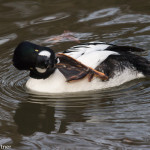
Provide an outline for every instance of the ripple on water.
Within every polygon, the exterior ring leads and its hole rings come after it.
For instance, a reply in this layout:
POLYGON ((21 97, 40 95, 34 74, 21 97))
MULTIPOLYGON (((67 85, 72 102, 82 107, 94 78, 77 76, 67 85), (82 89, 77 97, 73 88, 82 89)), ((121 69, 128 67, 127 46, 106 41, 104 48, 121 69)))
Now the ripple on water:
MULTIPOLYGON (((123 28, 120 30, 117 29, 117 30, 110 33, 105 33, 101 36, 104 36, 102 37, 106 39, 109 38, 114 38, 128 33, 132 31, 136 31, 134 30, 138 28, 136 27, 131 27, 129 28, 123 28)), ((118 43, 117 44, 118 46, 118 43)))
POLYGON ((120 9, 118 8, 106 8, 108 9, 104 9, 100 10, 90 13, 87 17, 79 19, 78 23, 79 22, 84 22, 96 19, 104 18, 105 17, 109 17, 114 15, 119 12, 120 9))
MULTIPOLYGON (((0 131, 1 137, 0 144, 14 143, 14 149, 79 149, 124 149, 122 148, 130 149, 149 148, 149 133, 150 129, 149 122, 150 106, 149 99, 150 83, 149 79, 135 80, 122 85, 119 87, 110 88, 102 91, 95 91, 57 95, 45 95, 30 92, 26 90, 25 85, 29 73, 25 71, 19 71, 14 68, 11 61, 10 49, 2 52, 3 53, 0 57, 0 85, 0 97, 1 101, 0 110, 0 131)), ((70 10, 70 13, 62 12, 62 8, 56 13, 51 13, 49 10, 44 13, 38 9, 40 1, 12 2, 8 3, 7 0, 4 5, 5 7, 3 11, 0 15, 2 17, 10 18, 8 23, 12 21, 18 25, 17 28, 22 34, 13 35, 14 31, 6 34, 0 38, 0 44, 8 44, 7 47, 10 46, 8 41, 17 42, 18 39, 27 37, 23 35, 27 30, 23 27, 33 28, 35 32, 43 24, 43 29, 48 30, 50 26, 49 23, 60 20, 60 24, 65 24, 65 28, 73 30, 73 35, 80 40, 89 41, 95 34, 106 39, 105 41, 111 40, 114 44, 138 46, 147 49, 146 57, 148 54, 150 39, 149 35, 135 35, 145 33, 150 30, 148 25, 146 29, 145 24, 149 23, 149 15, 142 13, 128 14, 129 12, 121 14, 121 8, 112 8, 115 6, 109 6, 104 9, 90 11, 83 15, 77 20, 79 12, 82 12, 77 7, 74 11, 70 10), (143 26, 139 28, 138 21, 143 26), (96 22, 98 26, 91 26, 90 24, 95 25, 96 22), (6 7, 10 8, 8 13, 6 7), (72 14, 77 17, 69 16, 72 14), (136 25, 133 27, 128 24, 136 25), (28 17, 22 20, 22 17, 28 17), (121 26, 125 23, 125 27, 121 26), (113 28, 116 24, 117 28, 113 28), (113 25, 112 28, 108 25, 113 25)), ((41 44, 52 45, 53 41, 43 42, 49 38, 52 38, 58 35, 58 25, 53 34, 46 32, 41 36, 37 35, 35 40, 32 33, 29 32, 28 39, 41 44)), ((70 40, 64 39, 57 43, 60 49, 65 48, 59 45, 65 42, 68 47, 70 40)))
POLYGON ((135 33, 143 33, 149 31, 150 31, 150 26, 148 26, 144 28, 134 32, 135 33))
MULTIPOLYGON (((131 45, 137 47, 142 47, 140 48, 145 49, 145 52, 149 52, 148 51, 150 48, 149 47, 150 39, 150 35, 138 35, 136 36, 132 36, 125 38, 120 38, 113 41, 113 43, 120 45, 131 45)), ((148 53, 146 54, 147 58, 148 56, 149 58, 148 53)))
POLYGON ((69 14, 65 13, 59 13, 52 15, 48 16, 40 17, 42 18, 37 18, 34 20, 30 21, 31 26, 33 24, 39 24, 49 22, 60 20, 66 18, 70 16, 69 14))
POLYGON ((70 16, 69 14, 62 12, 60 13, 58 13, 51 15, 37 18, 30 21, 16 21, 15 24, 21 28, 23 28, 33 25, 41 24, 46 23, 48 23, 64 19, 70 16))
POLYGON ((101 23, 96 24, 96 26, 106 26, 115 25, 122 24, 137 23, 149 23, 150 21, 150 15, 135 14, 127 14, 119 16, 114 19, 111 19, 113 20, 107 22, 101 23))
MULTIPOLYGON (((1 58, 0 61, 1 65, 0 69, 4 71, 1 71, 0 74, 0 81, 1 85, 0 90, 1 88, 1 94, 0 96, 4 103, 6 102, 9 103, 15 104, 19 101, 20 101, 25 98, 23 97, 26 95, 24 89, 24 83, 27 75, 28 74, 24 72, 20 72, 14 69, 13 65, 11 63, 13 62, 10 59, 6 58, 1 58)), ((11 108, 11 105, 10 106, 11 108)))
POLYGON ((122 143, 137 145, 137 142, 141 146, 149 142, 145 142, 143 138, 148 136, 149 127, 144 125, 149 124, 147 119, 149 112, 148 106, 145 104, 142 105, 141 101, 144 101, 138 98, 138 94, 146 94, 145 90, 147 86, 149 87, 145 81, 137 82, 135 87, 135 80, 133 83, 129 83, 115 89, 107 89, 107 90, 88 93, 79 93, 67 95, 44 95, 46 96, 30 94, 30 101, 26 103, 22 103, 20 106, 20 118, 28 118, 27 116, 32 109, 32 116, 36 117, 38 113, 42 117, 45 113, 45 118, 47 117, 47 122, 44 122, 44 124, 40 121, 40 126, 37 130, 42 132, 36 132, 31 136, 27 136, 23 137, 22 142, 21 148, 25 146, 26 148, 31 146, 35 148, 49 147, 54 148, 71 148, 96 149, 99 147, 109 149, 110 147, 114 148, 118 147, 122 147, 122 143), (49 126, 51 134, 46 134, 46 131, 44 129, 45 124, 49 126), (144 126, 142 130, 138 130, 142 127, 140 126, 144 126), (48 123, 48 118, 52 119, 48 123), (135 91, 138 91, 137 95, 135 91), (23 112, 21 117, 21 111, 23 112), (50 129, 50 124, 52 128, 50 129))
POLYGON ((0 45, 4 44, 12 40, 15 40, 17 38, 17 34, 13 33, 2 37, 0 37, 0 45))
MULTIPOLYGON (((149 129, 149 128, 144 126, 149 122, 146 119, 149 112, 146 102, 142 104, 138 97, 146 94, 148 99, 148 91, 145 90, 149 87, 148 82, 143 81, 134 81, 112 89, 108 89, 101 91, 93 91, 91 92, 56 95, 47 95, 27 93, 24 86, 29 73, 16 70, 11 64, 10 60, 5 58, 0 60, 3 65, 0 67, 5 71, 0 73, 1 80, 1 97, 6 103, 2 102, 3 107, 14 107, 13 103, 17 104, 20 103, 15 112, 14 119, 18 129, 19 134, 24 135, 21 139, 21 144, 18 149, 26 149, 32 147, 32 149, 51 148, 57 148, 61 147, 68 148, 88 148, 93 149, 99 147, 106 149, 113 147, 122 147, 122 142, 126 142, 130 141, 134 144, 138 139, 133 137, 140 135, 144 136, 149 129), (137 131, 141 126, 145 128, 141 131, 137 131), (141 109, 141 104, 143 109, 141 109), (12 104, 12 106, 8 105, 12 104)), ((12 118, 8 118, 12 115, 2 110, 1 111, 5 115, 1 115, 2 119, 8 121, 13 120, 12 118)), ((141 146, 145 140, 141 139, 141 146)))

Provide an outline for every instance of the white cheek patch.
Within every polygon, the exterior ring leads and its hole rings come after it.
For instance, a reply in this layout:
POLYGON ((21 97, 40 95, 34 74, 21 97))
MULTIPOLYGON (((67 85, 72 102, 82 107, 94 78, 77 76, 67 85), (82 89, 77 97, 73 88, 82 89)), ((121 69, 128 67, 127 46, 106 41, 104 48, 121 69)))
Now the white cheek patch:
POLYGON ((38 55, 43 56, 48 56, 46 57, 50 58, 51 54, 49 51, 45 50, 41 51, 38 55))
POLYGON ((46 71, 46 69, 43 69, 36 67, 36 70, 40 73, 45 73, 46 71))

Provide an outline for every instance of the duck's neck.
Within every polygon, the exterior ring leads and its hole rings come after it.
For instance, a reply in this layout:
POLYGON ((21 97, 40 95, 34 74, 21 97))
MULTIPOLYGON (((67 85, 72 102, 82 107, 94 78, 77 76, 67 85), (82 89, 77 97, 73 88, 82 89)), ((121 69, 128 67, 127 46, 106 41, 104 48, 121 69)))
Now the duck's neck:
POLYGON ((52 73, 55 73, 53 72, 57 69, 55 67, 53 68, 49 68, 45 70, 47 71, 43 72, 40 72, 36 69, 38 68, 31 69, 30 72, 30 77, 37 79, 45 79, 49 77, 52 73))
POLYGON ((30 71, 30 76, 31 78, 40 79, 45 79, 49 77, 50 75, 54 73, 56 69, 56 65, 54 64, 57 64, 58 60, 57 62, 57 58, 56 55, 52 66, 46 69, 42 69, 37 67, 35 68, 31 68, 30 71))

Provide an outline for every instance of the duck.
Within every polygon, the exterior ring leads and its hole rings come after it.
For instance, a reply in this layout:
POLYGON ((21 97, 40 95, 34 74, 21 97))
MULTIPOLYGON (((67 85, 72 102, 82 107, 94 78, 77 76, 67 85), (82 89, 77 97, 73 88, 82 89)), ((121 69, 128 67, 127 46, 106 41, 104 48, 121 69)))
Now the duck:
POLYGON ((129 46, 120 46, 103 42, 95 41, 97 42, 90 42, 79 44, 68 49, 62 52, 55 53, 51 48, 35 44, 28 41, 20 42, 14 51, 13 56, 13 65, 19 70, 26 70, 30 72, 29 75, 30 77, 26 83, 26 88, 31 91, 41 93, 60 93, 81 92, 86 91, 101 90, 114 87, 119 86, 127 82, 135 79, 142 78, 146 77, 150 75, 150 62, 145 58, 137 54, 137 52, 143 52, 144 50, 140 48, 129 46))

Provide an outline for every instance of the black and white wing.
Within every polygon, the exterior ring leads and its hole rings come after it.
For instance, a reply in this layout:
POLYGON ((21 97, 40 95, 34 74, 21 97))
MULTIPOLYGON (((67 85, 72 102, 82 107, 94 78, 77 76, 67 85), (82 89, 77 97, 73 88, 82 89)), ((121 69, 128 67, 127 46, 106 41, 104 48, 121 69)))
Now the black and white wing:
POLYGON ((128 46, 120 46, 109 44, 108 44, 101 42, 91 42, 89 43, 81 44, 73 47, 63 53, 70 56, 76 59, 84 64, 97 70, 102 72, 110 78, 114 76, 117 71, 121 72, 125 69, 128 68, 138 72, 144 73, 142 74, 150 76, 150 62, 144 58, 132 53, 133 52, 141 52, 145 50, 139 48, 128 46))

